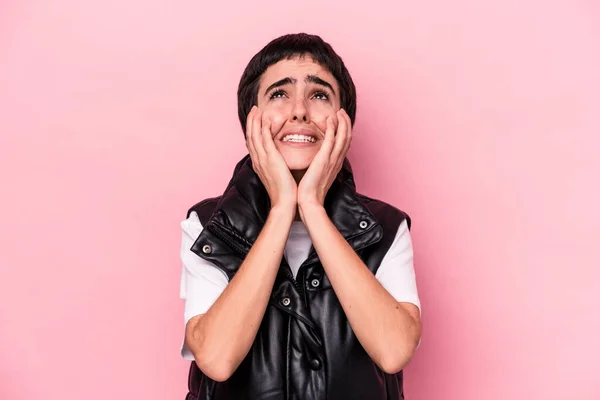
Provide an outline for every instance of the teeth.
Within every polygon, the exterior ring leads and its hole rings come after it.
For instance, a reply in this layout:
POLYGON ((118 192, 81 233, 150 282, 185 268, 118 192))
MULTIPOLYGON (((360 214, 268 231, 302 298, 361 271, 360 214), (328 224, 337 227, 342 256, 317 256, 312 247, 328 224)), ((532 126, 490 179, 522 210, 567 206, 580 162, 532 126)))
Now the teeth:
POLYGON ((288 135, 282 139, 282 141, 287 142, 287 141, 294 142, 308 142, 312 143, 316 142, 316 138, 309 136, 304 135, 292 134, 293 135, 288 135))

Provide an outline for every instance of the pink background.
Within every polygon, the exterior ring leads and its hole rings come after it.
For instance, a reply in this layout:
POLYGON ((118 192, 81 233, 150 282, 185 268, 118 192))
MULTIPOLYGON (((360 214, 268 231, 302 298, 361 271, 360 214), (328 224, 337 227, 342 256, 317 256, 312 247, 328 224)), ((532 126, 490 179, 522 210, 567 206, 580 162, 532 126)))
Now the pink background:
POLYGON ((413 217, 418 282, 423 303, 424 331, 422 346, 406 372, 406 392, 411 400, 600 399, 598 364, 600 357, 600 244, 600 7, 593 1, 556 0, 380 2, 261 2, 143 1, 5 1, 0 4, 0 244, 0 400, 184 399, 188 364, 178 357, 183 331, 183 303, 178 299, 180 223, 188 207, 202 198, 220 193, 245 149, 237 119, 235 94, 239 77, 250 57, 272 38, 288 32, 306 31, 323 35, 345 59, 359 89, 358 116, 351 155, 360 191, 398 205, 413 217))

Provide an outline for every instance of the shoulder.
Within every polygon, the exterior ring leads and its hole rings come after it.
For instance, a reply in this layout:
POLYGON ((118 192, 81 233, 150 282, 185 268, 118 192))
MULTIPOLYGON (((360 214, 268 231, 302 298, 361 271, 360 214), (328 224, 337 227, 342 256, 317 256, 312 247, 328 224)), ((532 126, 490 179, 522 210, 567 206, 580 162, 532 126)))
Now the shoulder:
POLYGON ((362 194, 357 193, 358 197, 369 210, 374 215, 376 219, 382 223, 386 222, 397 228, 405 221, 407 226, 410 230, 411 224, 411 218, 406 212, 384 201, 366 196, 362 194))

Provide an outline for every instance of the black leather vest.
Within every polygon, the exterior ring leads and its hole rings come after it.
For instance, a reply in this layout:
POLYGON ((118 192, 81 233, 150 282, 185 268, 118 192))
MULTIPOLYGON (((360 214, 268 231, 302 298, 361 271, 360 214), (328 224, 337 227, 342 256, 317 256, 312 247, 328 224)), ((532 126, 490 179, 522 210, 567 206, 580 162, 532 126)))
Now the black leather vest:
MULTIPOLYGON (((386 374, 372 361, 355 336, 315 251, 312 247, 308 258, 301 266, 295 280, 289 266, 283 258, 262 323, 250 351, 233 375, 226 382, 215 382, 204 375, 193 361, 189 375, 189 392, 186 399, 221 400, 267 399, 272 400, 354 400, 403 399, 403 372, 392 375, 386 374)), ((237 164, 232 178, 222 196, 205 200, 192 207, 188 212, 196 211, 204 228, 191 249, 194 253, 218 266, 232 279, 260 232, 270 209, 268 194, 252 168, 251 159, 247 156, 237 164)), ((400 223, 405 220, 410 224, 410 219, 405 213, 385 203, 357 194, 350 164, 346 159, 343 168, 328 193, 325 203, 326 210, 333 223, 374 274, 392 243, 400 223)))

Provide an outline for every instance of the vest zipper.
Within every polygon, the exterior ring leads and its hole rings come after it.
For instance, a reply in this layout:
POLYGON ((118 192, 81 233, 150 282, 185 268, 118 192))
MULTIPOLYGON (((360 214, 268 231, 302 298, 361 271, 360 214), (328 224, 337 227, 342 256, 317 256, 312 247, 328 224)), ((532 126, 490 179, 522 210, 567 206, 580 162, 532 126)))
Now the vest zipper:
POLYGON ((286 398, 284 399, 289 400, 290 398, 290 382, 291 370, 290 353, 291 345, 290 347, 291 339, 291 317, 289 314, 288 317, 287 337, 286 350, 287 348, 286 355, 286 398))

